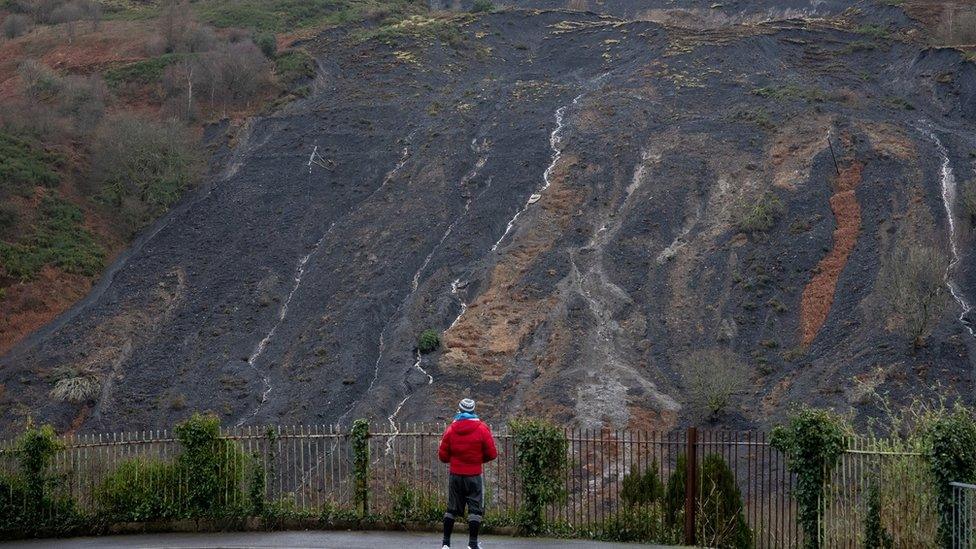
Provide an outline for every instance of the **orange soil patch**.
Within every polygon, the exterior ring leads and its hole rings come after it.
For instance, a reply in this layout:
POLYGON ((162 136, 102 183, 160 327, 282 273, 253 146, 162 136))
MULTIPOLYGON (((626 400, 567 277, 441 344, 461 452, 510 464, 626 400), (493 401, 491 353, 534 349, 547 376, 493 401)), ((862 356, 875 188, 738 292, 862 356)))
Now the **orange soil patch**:
POLYGON ((572 213, 578 209, 581 199, 577 191, 566 187, 567 171, 577 164, 577 158, 565 154, 559 161, 550 187, 535 208, 541 209, 535 226, 524 231, 515 242, 509 243, 507 252, 492 271, 488 288, 470 305, 456 326, 445 333, 444 340, 446 351, 443 359, 447 369, 470 369, 482 376, 484 380, 500 380, 508 372, 508 363, 518 350, 523 339, 532 332, 545 317, 546 313, 556 302, 556 298, 532 299, 513 290, 538 257, 552 247, 557 237, 570 222, 572 213))
POLYGON ((861 181, 863 165, 854 160, 842 170, 835 183, 835 194, 830 197, 830 205, 835 217, 837 226, 833 234, 834 244, 832 250, 820 261, 815 270, 815 274, 805 288, 802 295, 800 324, 803 346, 811 343, 825 322, 833 302, 837 283, 841 273, 858 239, 861 222, 861 210, 854 191, 861 181))
POLYGON ((67 309, 78 299, 84 296, 92 286, 92 280, 88 277, 64 273, 55 267, 47 266, 42 269, 34 280, 27 284, 16 284, 5 289, 7 295, 0 303, 0 354, 4 354, 26 335, 42 326, 67 309))

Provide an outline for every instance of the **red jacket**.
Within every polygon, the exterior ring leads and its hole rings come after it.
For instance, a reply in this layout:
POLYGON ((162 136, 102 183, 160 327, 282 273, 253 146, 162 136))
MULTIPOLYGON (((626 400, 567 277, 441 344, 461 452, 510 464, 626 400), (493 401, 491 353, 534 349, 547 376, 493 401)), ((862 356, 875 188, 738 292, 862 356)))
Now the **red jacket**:
POLYGON ((473 476, 482 474, 482 464, 494 460, 497 456, 497 451, 493 437, 489 427, 478 419, 460 419, 453 422, 444 432, 439 448, 438 456, 441 462, 450 463, 450 473, 463 476, 473 476))

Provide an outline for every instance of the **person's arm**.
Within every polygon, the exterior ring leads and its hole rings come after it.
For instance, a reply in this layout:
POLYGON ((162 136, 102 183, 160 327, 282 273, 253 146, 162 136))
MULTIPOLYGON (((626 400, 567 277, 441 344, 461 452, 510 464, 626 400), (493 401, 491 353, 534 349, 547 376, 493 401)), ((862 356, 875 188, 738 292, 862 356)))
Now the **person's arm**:
POLYGON ((491 461, 497 458, 497 450, 492 433, 489 427, 485 423, 482 441, 483 462, 486 463, 491 461))
POLYGON ((439 460, 443 463, 450 463, 450 444, 448 439, 451 427, 449 426, 445 430, 439 447, 438 454, 439 460))

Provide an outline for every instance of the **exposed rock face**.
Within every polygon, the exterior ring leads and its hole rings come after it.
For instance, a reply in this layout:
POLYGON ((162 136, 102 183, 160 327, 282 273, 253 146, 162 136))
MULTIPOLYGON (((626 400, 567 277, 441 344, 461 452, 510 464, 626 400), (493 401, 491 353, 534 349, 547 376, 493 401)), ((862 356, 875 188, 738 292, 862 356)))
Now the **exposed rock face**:
MULTIPOLYGON (((881 259, 900 238, 948 243, 941 146, 959 183, 973 178, 975 70, 957 52, 927 49, 911 41, 911 22, 898 9, 836 1, 734 2, 720 9, 692 1, 680 12, 634 0, 609 0, 586 7, 603 12, 514 10, 455 18, 457 40, 441 41, 422 31, 388 43, 358 42, 340 28, 307 43, 319 57, 321 74, 309 98, 256 122, 228 160, 225 172, 150 229, 86 301, 0 359, 3 424, 13 426, 26 410, 61 427, 142 429, 165 426, 192 410, 213 409, 228 423, 333 422, 360 416, 406 420, 444 418, 461 394, 473 396, 494 421, 523 411, 590 426, 662 427, 702 420, 691 407, 680 358, 697 349, 731 348, 752 372, 720 421, 730 427, 764 426, 797 401, 873 411, 863 385, 901 398, 937 383, 972 399, 972 340, 950 300, 926 347, 912 354, 894 330, 899 319, 878 318, 868 306, 881 259), (94 403, 51 403, 49 372, 64 364, 98 370, 104 389, 94 403), (783 208, 768 229, 744 234, 739 228, 743 209, 772 194, 783 208), (415 352, 417 334, 429 327, 442 332, 442 349, 426 356, 415 352), (861 24, 889 25, 892 38, 874 38, 855 31, 861 24)), ((976 292, 970 221, 954 206, 960 262, 951 273, 960 294, 976 292)))

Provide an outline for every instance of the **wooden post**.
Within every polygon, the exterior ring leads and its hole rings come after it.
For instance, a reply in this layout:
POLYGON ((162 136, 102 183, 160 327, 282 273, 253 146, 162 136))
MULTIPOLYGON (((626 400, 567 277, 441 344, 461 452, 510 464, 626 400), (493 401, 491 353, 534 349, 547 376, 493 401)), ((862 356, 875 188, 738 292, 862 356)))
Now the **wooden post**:
POLYGON ((697 430, 694 426, 687 429, 685 460, 685 501, 684 524, 684 544, 690 546, 696 545, 695 532, 698 481, 697 476, 697 430))
POLYGON ((830 135, 828 132, 827 140, 830 151, 834 166, 835 166, 835 171, 838 176, 840 175, 839 168, 834 151, 830 137, 830 135))

